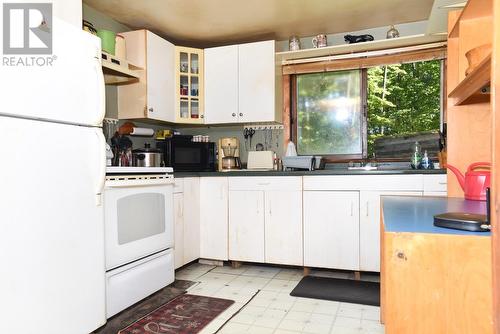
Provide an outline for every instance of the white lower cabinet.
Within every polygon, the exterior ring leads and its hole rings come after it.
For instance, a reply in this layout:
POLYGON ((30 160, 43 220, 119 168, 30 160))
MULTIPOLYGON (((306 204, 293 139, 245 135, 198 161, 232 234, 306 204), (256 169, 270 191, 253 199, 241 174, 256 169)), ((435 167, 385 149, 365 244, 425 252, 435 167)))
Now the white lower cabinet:
POLYGON ((302 177, 232 177, 229 182, 229 260, 294 265, 303 265, 302 218, 302 177))
POLYGON ((174 267, 176 269, 200 257, 200 201, 199 184, 200 182, 198 177, 175 179, 174 194, 174 232, 175 236, 174 249, 174 267))
POLYGON ((360 220, 359 241, 360 253, 359 260, 360 270, 365 271, 380 272, 380 212, 381 196, 387 196, 391 195, 396 196, 422 196, 422 191, 360 191, 360 220))
POLYGON ((330 268, 350 270, 359 270, 359 191, 303 191, 303 200, 304 250, 304 266, 330 268))
POLYGON ((413 174, 407 175, 306 176, 302 177, 281 176, 275 177, 200 177, 177 179, 174 191, 175 215, 175 268, 199 258, 223 261, 229 260, 376 272, 380 271, 380 202, 382 196, 446 196, 446 174, 430 175, 413 174))
POLYGON ((264 237, 265 233, 264 222, 264 191, 229 191, 229 259, 238 261, 261 262, 265 262, 265 244, 264 237))
POLYGON ((221 260, 223 261, 228 260, 228 177, 201 177, 200 183, 200 257, 206 259, 221 260))
POLYGON ((184 206, 183 193, 174 193, 174 232, 175 236, 174 241, 174 268, 176 269, 184 265, 184 218, 183 213, 184 211, 183 204, 184 206))
POLYGON ((265 191, 265 262, 268 263, 303 266, 303 260, 302 220, 302 191, 265 191))
POLYGON ((184 203, 183 207, 184 233, 183 237, 184 247, 183 255, 185 264, 194 261, 200 257, 200 177, 184 178, 184 195, 183 199, 184 203))

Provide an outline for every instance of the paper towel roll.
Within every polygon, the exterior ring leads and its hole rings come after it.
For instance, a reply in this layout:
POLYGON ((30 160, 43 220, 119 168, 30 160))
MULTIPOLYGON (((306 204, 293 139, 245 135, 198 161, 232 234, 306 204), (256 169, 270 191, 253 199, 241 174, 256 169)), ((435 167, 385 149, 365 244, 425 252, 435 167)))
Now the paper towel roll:
POLYGON ((134 127, 131 132, 130 135, 135 136, 153 136, 154 134, 154 130, 150 128, 144 128, 134 127))

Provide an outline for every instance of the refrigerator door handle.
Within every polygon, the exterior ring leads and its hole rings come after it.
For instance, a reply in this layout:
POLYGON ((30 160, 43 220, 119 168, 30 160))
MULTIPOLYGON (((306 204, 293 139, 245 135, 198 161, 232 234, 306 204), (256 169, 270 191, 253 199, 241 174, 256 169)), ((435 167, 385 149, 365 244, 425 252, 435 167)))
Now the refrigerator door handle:
POLYGON ((98 128, 94 129, 96 135, 98 139, 99 154, 98 165, 99 166, 95 191, 96 197, 96 206, 102 206, 102 194, 104 187, 106 176, 106 141, 102 129, 98 128))

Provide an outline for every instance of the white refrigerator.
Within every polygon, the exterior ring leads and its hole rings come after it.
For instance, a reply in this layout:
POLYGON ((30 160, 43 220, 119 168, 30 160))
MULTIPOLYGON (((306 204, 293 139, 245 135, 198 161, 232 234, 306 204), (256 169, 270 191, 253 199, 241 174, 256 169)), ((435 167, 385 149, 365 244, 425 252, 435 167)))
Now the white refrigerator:
POLYGON ((0 148, 0 316, 2 333, 43 333, 58 334, 89 333, 105 323, 105 282, 103 210, 101 196, 105 179, 105 141, 101 127, 104 114, 104 81, 100 60, 100 39, 55 18, 53 22, 53 61, 51 66, 9 66, 0 63, 0 148))

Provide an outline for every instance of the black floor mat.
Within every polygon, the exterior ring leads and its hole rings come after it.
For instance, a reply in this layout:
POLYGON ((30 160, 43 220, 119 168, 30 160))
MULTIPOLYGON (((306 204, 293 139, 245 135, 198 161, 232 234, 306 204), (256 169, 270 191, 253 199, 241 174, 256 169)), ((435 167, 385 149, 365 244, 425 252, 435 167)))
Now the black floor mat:
POLYGON ((299 283, 290 294, 291 296, 311 298, 336 301, 362 304, 369 305, 380 306, 380 285, 378 282, 360 281, 354 280, 333 278, 310 276, 305 276, 299 283))

